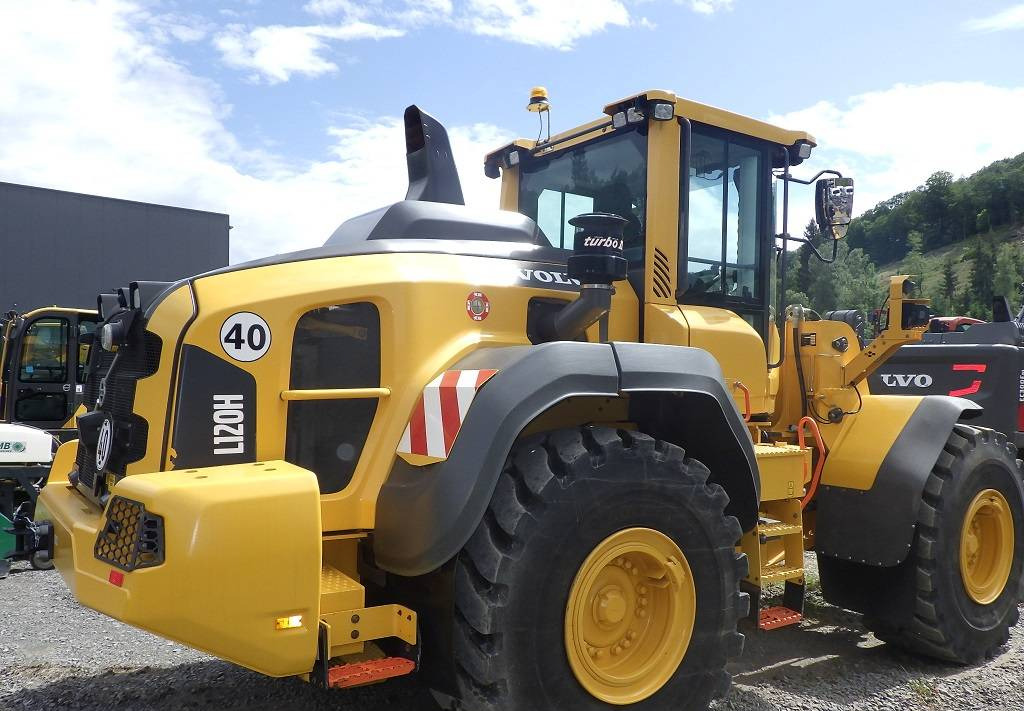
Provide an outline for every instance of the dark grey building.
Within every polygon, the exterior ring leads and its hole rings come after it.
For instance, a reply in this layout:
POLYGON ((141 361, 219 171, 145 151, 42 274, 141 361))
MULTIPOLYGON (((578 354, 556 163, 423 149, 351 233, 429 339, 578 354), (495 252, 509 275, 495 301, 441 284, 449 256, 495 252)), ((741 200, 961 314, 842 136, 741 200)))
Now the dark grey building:
POLYGON ((95 308, 97 294, 136 280, 171 281, 227 265, 229 255, 229 216, 223 214, 80 194, 0 182, 0 312, 15 308, 21 312, 48 305, 95 308))

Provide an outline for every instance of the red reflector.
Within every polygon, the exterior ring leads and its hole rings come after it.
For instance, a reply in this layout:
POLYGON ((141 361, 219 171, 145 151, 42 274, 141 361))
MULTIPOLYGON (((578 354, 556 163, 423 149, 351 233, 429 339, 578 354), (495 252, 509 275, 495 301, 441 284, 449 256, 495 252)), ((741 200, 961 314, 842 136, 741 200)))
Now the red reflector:
POLYGON ((120 587, 123 585, 124 579, 124 573, 116 570, 110 570, 108 577, 109 582, 114 585, 120 587))

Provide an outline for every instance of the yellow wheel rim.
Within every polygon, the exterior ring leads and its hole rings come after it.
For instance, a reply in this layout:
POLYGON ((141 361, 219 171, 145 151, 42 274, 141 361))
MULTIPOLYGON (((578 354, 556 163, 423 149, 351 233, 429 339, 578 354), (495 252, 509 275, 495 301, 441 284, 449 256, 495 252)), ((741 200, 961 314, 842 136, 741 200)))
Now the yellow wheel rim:
POLYGON ((624 705, 638 702, 655 694, 676 672, 688 648, 696 612, 696 591, 688 562, 679 547, 667 536, 653 529, 631 528, 619 532, 602 541, 582 563, 570 591, 565 620, 565 642, 569 663, 579 683, 594 697, 611 704, 624 705))
POLYGON ((1014 551, 1014 526, 1011 510, 1005 497, 995 489, 987 489, 980 492, 973 500, 967 510, 962 529, 960 545, 960 560, 961 574, 966 592, 973 601, 981 605, 991 604, 1002 594, 1010 575, 1014 551))

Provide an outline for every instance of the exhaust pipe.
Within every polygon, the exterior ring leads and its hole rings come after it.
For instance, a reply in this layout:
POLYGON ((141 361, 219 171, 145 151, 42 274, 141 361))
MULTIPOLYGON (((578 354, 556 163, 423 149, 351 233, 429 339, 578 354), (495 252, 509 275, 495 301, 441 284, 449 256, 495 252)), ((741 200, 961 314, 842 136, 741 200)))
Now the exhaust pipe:
POLYGON ((551 316, 541 327, 541 337, 548 341, 574 340, 584 333, 591 325, 600 320, 600 342, 607 342, 607 316, 611 307, 611 299, 615 292, 612 282, 624 280, 627 276, 628 263, 624 256, 624 231, 627 220, 618 215, 607 213, 586 213, 573 218, 568 222, 576 229, 573 254, 568 259, 568 276, 581 282, 581 290, 578 298, 551 316))

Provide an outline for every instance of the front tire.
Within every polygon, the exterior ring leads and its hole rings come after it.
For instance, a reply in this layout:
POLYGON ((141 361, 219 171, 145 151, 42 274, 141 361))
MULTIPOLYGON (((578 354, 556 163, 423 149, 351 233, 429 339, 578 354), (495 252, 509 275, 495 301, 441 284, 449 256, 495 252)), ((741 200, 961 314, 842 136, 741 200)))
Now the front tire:
POLYGON ((1024 567, 1024 493, 1015 449, 1001 433, 957 424, 925 485, 913 550, 893 588, 876 592, 907 603, 901 612, 883 608, 865 616, 865 624, 882 640, 920 654, 967 665, 994 656, 1009 638, 1009 628, 1017 623, 1024 567))
POLYGON ((721 486, 708 483, 708 470, 677 447, 636 432, 598 427, 554 431, 521 441, 512 449, 482 523, 457 560, 454 648, 462 708, 478 711, 606 710, 626 705, 641 709, 704 710, 713 696, 725 693, 730 682, 724 663, 742 650, 743 636, 736 632, 736 621, 746 615, 749 599, 737 589, 747 561, 734 547, 742 533, 736 518, 723 514, 728 498, 721 486), (662 610, 659 624, 644 624, 643 608, 655 619, 662 610), (647 590, 646 579, 653 580, 659 590, 647 590))

